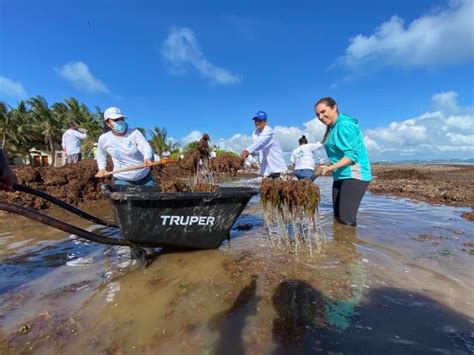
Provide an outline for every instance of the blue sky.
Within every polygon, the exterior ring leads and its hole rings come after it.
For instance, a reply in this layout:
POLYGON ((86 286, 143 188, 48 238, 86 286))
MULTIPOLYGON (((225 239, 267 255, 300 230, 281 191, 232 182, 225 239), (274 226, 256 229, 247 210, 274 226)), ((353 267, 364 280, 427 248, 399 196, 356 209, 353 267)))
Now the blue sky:
POLYGON ((286 153, 294 148, 300 135, 305 133, 314 141, 320 138, 324 129, 314 118, 313 104, 319 97, 334 96, 342 111, 359 119, 371 157, 375 160, 429 158, 473 158, 474 151, 474 2, 470 0, 440 1, 414 0, 312 1, 43 1, 0 0, 0 99, 15 107, 18 100, 42 94, 50 104, 72 96, 87 104, 89 108, 115 106, 121 108, 133 126, 166 127, 170 136, 183 143, 198 138, 202 132, 208 132, 215 144, 240 152, 249 142, 253 128, 251 117, 257 110, 266 110, 286 153))

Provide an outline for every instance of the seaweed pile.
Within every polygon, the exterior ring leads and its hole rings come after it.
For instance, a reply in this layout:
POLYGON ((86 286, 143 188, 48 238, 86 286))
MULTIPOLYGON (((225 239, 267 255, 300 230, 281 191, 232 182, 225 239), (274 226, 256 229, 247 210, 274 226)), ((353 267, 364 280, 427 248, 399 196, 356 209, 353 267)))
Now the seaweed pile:
POLYGON ((319 187, 307 179, 301 180, 288 180, 284 178, 275 179, 267 178, 262 181, 260 192, 261 203, 264 209, 264 218, 268 228, 271 242, 274 246, 281 247, 285 245, 293 245, 296 253, 304 245, 312 255, 313 247, 319 250, 322 233, 316 222, 316 217, 320 200, 320 192, 319 187))
POLYGON ((224 153, 210 160, 210 168, 214 175, 219 178, 223 178, 229 175, 231 178, 235 178, 238 170, 242 169, 243 165, 243 159, 237 156, 233 155, 229 153, 224 153))
POLYGON ((184 153, 184 157, 178 162, 174 164, 168 164, 156 172, 155 179, 163 192, 214 192, 218 190, 218 186, 217 181, 228 176, 232 178, 236 177, 237 172, 242 166, 242 162, 240 158, 231 154, 223 154, 211 159, 209 157, 210 148, 209 146, 210 136, 205 132, 194 149, 184 153))
MULTIPOLYGON (((86 203, 90 204, 104 199, 100 186, 103 182, 110 183, 111 179, 100 180, 94 177, 97 172, 97 165, 95 161, 87 160, 89 161, 82 161, 76 164, 56 168, 23 166, 15 169, 18 183, 47 193, 67 203, 74 205, 80 205, 86 203)), ((48 209, 51 204, 47 201, 41 198, 31 195, 19 192, 2 192, 0 194, 0 199, 26 207, 41 210, 48 209)))
MULTIPOLYGON (((214 192, 219 190, 217 182, 228 177, 234 177, 242 165, 240 158, 231 154, 222 154, 209 160, 209 136, 205 133, 195 149, 185 153, 183 159, 160 166, 155 166, 152 170, 153 177, 157 185, 161 187, 163 192, 214 192)), ((96 179, 97 165, 96 160, 85 160, 76 164, 59 167, 40 167, 22 166, 14 169, 20 184, 45 192, 69 204, 76 205, 93 204, 105 199, 100 187, 104 183, 108 184, 112 183, 112 178, 96 179)), ((10 192, 0 191, 0 200, 39 210, 46 210, 52 206, 49 202, 38 197, 19 192, 10 192)), ((108 171, 114 170, 112 163, 109 158, 107 166, 108 171)))

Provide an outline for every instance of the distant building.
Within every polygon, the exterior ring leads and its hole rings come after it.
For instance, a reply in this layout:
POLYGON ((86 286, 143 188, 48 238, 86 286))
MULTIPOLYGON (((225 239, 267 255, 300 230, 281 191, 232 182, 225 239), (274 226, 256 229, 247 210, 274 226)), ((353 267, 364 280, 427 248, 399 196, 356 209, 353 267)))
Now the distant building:
MULTIPOLYGON (((35 149, 34 148, 30 150, 30 156, 14 156, 12 160, 12 164, 16 166, 21 165, 30 165, 35 167, 46 166, 52 166, 53 157, 52 152, 35 149)), ((66 156, 65 158, 63 151, 55 151, 55 167, 63 166, 65 163, 66 156)))

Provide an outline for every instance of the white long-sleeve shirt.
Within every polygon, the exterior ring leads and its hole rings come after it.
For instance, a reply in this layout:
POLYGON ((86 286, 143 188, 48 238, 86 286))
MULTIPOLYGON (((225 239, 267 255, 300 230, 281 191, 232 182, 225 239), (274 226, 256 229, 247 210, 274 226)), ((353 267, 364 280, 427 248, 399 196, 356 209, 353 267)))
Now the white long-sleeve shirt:
POLYGON ((298 148, 294 149, 291 155, 290 160, 291 163, 295 164, 295 170, 302 169, 309 169, 313 170, 315 165, 314 156, 313 157, 314 152, 322 148, 323 146, 321 142, 318 142, 313 144, 301 144, 298 148))
POLYGON ((66 155, 70 155, 80 153, 80 149, 81 147, 80 141, 86 138, 88 136, 87 135, 76 130, 72 129, 69 129, 63 134, 62 139, 62 148, 66 151, 66 155))
POLYGON ((258 153, 260 168, 260 174, 267 177, 273 173, 278 173, 286 171, 287 167, 280 144, 279 144, 271 127, 265 126, 262 131, 255 130, 252 136, 254 143, 245 149, 251 154, 258 153))
MULTIPOLYGON (((98 141, 97 162, 99 170, 106 168, 106 157, 108 153, 111 157, 114 165, 114 170, 144 163, 144 160, 152 160, 153 152, 148 142, 139 130, 128 128, 125 136, 117 136, 110 131, 100 136, 98 141)), ((140 169, 114 174, 114 177, 121 179, 132 181, 136 181, 145 177, 149 173, 149 168, 140 169)))

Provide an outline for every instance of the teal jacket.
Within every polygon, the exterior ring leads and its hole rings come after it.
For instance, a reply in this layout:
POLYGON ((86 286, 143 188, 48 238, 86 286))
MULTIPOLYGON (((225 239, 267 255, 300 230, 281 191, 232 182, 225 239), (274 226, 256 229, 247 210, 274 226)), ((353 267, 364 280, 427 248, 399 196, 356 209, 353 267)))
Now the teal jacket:
POLYGON ((371 181, 372 177, 370 164, 367 152, 361 132, 358 126, 358 120, 340 113, 334 125, 330 127, 329 134, 325 141, 324 146, 330 162, 333 164, 345 156, 351 160, 354 164, 334 170, 333 175, 334 180, 340 180, 352 178, 364 181, 371 181))

